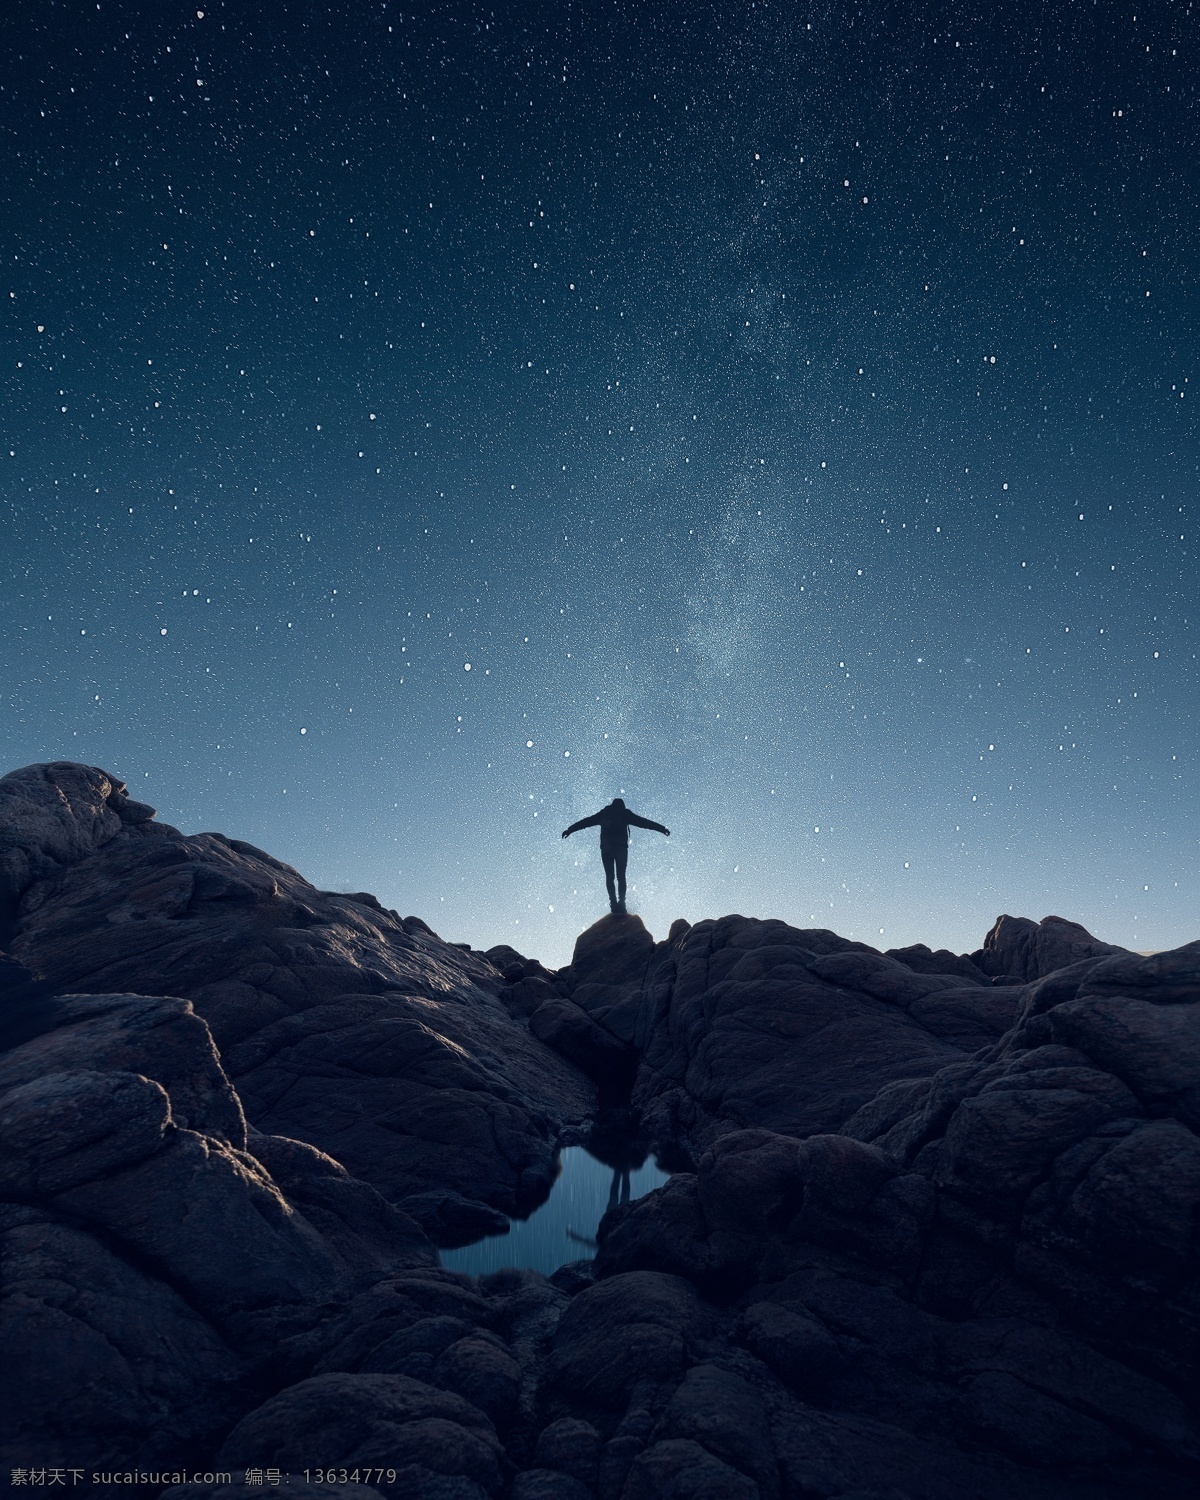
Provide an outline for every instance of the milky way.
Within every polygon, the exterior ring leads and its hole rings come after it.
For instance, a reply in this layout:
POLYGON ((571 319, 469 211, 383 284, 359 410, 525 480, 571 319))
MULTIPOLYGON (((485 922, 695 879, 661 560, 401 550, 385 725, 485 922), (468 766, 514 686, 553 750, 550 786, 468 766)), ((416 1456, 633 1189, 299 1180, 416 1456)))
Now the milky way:
POLYGON ((1074 917, 1108 940, 1150 950, 1197 937, 1196 632, 1198 114, 1198 19, 1191 6, 1023 6, 985 21, 958 5, 630 4, 352 6, 25 4, 3 18, 3 442, 3 769, 55 757, 103 765, 185 830, 216 829, 257 842, 327 889, 365 890, 476 947, 504 941, 556 964, 606 904, 593 836, 558 833, 617 794, 673 834, 634 836, 630 903, 661 936, 672 919, 742 911, 892 944, 975 947, 998 912, 1074 917))

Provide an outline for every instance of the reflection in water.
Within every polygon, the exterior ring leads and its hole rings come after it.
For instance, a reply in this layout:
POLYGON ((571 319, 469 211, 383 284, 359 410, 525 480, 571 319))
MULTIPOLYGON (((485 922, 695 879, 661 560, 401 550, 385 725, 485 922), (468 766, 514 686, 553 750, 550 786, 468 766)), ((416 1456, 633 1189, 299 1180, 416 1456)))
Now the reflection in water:
POLYGON ((630 1201, 665 1183, 668 1175, 638 1152, 636 1161, 614 1166, 612 1150, 594 1139, 608 1160, 603 1162, 582 1147, 568 1147, 561 1152, 561 1173, 547 1201, 525 1221, 513 1220, 509 1234, 491 1237, 458 1249, 440 1251, 443 1266, 472 1275, 488 1274, 504 1267, 528 1267, 548 1276, 565 1263, 589 1257, 594 1253, 596 1231, 603 1213, 616 1203, 630 1201))

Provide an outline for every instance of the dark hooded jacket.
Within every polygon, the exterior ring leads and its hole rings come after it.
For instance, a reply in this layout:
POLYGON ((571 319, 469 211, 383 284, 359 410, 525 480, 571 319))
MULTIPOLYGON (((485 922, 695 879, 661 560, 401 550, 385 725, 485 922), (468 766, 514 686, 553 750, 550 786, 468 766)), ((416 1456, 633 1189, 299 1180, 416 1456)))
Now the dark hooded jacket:
POLYGON ((627 846, 629 839, 629 828, 633 826, 668 834, 668 829, 663 825, 641 817, 627 808, 620 798, 615 800, 590 817, 577 821, 566 830, 567 835, 591 826, 598 826, 600 830, 602 851, 617 851, 627 846))

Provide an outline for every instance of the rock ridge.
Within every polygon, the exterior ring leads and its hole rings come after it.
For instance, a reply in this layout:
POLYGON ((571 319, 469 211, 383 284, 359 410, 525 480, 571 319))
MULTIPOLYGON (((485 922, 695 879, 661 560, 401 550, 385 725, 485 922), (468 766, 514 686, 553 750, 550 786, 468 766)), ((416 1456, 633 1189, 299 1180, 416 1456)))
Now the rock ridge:
MULTIPOLYGON (((361 894, 326 893, 243 840, 170 829, 107 772, 58 761, 0 779, 0 1339, 0 1458, 13 1466, 233 1470, 233 1482, 174 1486, 170 1500, 242 1500, 247 1468, 346 1467, 345 1500, 712 1500, 1011 1500, 1184 1500, 1200 1482, 1200 942, 1149 957, 1124 952, 1065 920, 1001 917, 972 955, 915 946, 883 953, 830 932, 735 915, 674 927, 657 943, 637 917, 602 919, 580 936, 571 965, 557 973, 507 947, 478 954, 361 894), (442 1268, 437 1254, 545 1198, 559 1149, 612 1107, 632 1111, 674 1173, 663 1187, 604 1216, 596 1258, 547 1278, 519 1267, 476 1279, 442 1268)), ((293 1477, 289 1494, 330 1494, 293 1477)))

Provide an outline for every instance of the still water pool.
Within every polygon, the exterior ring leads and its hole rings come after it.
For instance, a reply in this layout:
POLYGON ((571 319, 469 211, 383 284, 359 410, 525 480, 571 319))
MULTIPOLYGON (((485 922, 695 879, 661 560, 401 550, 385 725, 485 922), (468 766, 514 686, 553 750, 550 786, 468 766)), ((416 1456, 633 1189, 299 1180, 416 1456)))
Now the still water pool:
POLYGON ((597 1226, 610 1203, 637 1198, 664 1183, 669 1175, 655 1165, 652 1158, 627 1174, 627 1187, 618 1171, 595 1158, 583 1147, 566 1147, 561 1153, 561 1172, 546 1202, 525 1221, 512 1220, 509 1234, 490 1237, 464 1247, 440 1252, 443 1266, 478 1277, 506 1267, 530 1268, 549 1276, 563 1264, 594 1256, 597 1226))

